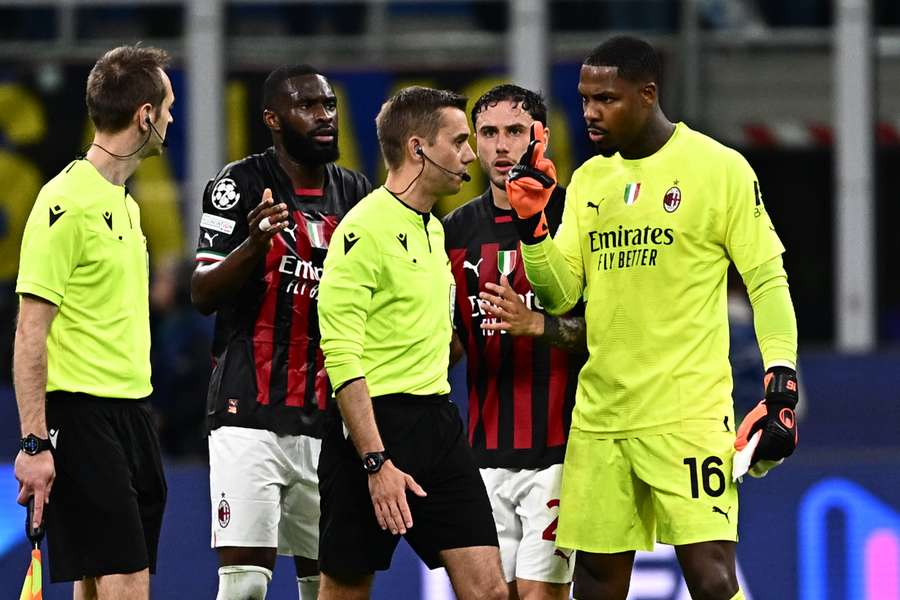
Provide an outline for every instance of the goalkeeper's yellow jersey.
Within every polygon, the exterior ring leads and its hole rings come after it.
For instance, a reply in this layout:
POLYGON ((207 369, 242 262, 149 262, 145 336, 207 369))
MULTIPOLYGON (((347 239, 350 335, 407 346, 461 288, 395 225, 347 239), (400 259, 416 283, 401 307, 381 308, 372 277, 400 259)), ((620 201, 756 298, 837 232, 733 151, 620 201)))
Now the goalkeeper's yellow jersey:
POLYGON ((747 161, 737 152, 679 123, 669 141, 651 157, 629 161, 620 156, 592 158, 575 172, 568 190, 562 224, 554 240, 523 248, 523 257, 531 283, 549 312, 564 312, 583 294, 585 298, 589 360, 580 373, 572 428, 604 437, 626 437, 680 431, 734 431, 726 294, 729 261, 743 274, 785 251, 764 207, 757 178, 747 161))

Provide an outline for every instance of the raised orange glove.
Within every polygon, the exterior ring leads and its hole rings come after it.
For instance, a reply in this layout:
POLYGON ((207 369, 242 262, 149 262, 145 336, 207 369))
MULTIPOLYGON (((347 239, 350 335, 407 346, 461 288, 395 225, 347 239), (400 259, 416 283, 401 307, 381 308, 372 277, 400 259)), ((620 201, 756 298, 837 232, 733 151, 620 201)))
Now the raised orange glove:
POLYGON ((517 164, 511 169, 505 185, 509 200, 515 214, 514 221, 524 244, 535 244, 544 239, 549 233, 549 228, 544 214, 544 210, 557 184, 555 166, 551 160, 544 157, 544 128, 542 123, 534 122, 531 129, 531 140, 527 149, 517 164))

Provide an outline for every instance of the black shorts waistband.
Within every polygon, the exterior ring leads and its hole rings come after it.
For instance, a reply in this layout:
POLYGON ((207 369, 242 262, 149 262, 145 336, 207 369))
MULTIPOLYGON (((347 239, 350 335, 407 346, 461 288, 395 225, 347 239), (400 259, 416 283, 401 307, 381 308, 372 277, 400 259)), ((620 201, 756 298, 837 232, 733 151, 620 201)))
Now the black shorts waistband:
POLYGON ((401 393, 396 394, 389 394, 372 397, 373 404, 393 403, 411 405, 440 405, 451 402, 449 394, 442 394, 420 395, 401 393))
POLYGON ((99 397, 84 393, 64 391, 57 390, 46 393, 46 398, 48 402, 71 402, 88 403, 92 404, 96 403, 110 406, 115 405, 128 405, 141 406, 146 405, 149 401, 149 397, 136 399, 103 397, 99 397))

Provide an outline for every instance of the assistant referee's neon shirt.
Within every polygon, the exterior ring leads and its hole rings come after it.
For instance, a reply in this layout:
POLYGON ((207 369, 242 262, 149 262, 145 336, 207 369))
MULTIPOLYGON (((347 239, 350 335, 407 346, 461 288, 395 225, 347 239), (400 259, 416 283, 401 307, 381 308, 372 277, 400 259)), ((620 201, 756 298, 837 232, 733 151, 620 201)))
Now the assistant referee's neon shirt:
POLYGON ((79 392, 101 397, 136 399, 148 396, 152 390, 151 383, 147 244, 141 229, 139 207, 124 186, 112 184, 102 176, 88 160, 76 160, 45 185, 36 199, 24 231, 16 292, 40 297, 59 306, 48 336, 48 374, 47 391, 79 392))
POLYGON ((451 269, 445 250, 443 226, 437 217, 412 210, 381 186, 364 198, 344 218, 334 232, 324 265, 324 273, 320 287, 318 309, 325 366, 334 389, 355 378, 365 377, 371 397, 400 393, 420 395, 449 394, 450 388, 447 378, 453 302, 451 269))
MULTIPOLYGON (((731 262, 742 275, 785 252, 763 204, 758 181, 750 165, 739 153, 680 123, 667 143, 655 153, 639 160, 627 160, 617 154, 610 158, 594 157, 577 169, 568 188, 562 223, 554 239, 523 247, 523 258, 529 280, 548 312, 565 312, 585 295, 589 358, 579 377, 571 428, 611 439, 681 431, 719 431, 734 425, 727 311, 727 271, 731 262)), ((792 350, 766 360, 797 360, 792 350)))

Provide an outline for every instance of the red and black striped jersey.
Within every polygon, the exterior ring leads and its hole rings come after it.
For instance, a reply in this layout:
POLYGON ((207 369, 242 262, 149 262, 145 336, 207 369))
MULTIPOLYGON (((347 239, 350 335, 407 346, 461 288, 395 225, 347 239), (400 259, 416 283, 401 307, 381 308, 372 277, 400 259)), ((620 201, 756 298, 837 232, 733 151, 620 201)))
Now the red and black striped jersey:
POLYGON ((274 200, 288 204, 289 226, 273 238, 273 246, 239 290, 217 310, 212 352, 214 365, 208 392, 208 425, 211 430, 225 425, 269 430, 281 435, 323 436, 327 403, 331 393, 321 350, 317 306, 318 288, 328 244, 339 219, 372 189, 364 175, 330 164, 326 166, 325 186, 321 189, 294 189, 288 176, 278 164, 273 147, 228 165, 205 188, 196 261, 211 262, 222 260, 248 237, 247 215, 260 202, 264 188, 271 188, 274 200))
MULTIPOLYGON (((520 242, 510 211, 496 207, 489 188, 485 193, 455 210, 444 219, 446 246, 456 284, 456 330, 466 350, 469 406, 468 434, 478 466, 484 468, 543 468, 563 461, 578 375, 587 355, 571 354, 535 338, 482 330, 480 324, 491 317, 481 309, 477 298, 487 282, 498 283, 501 273, 506 274, 513 288, 529 309, 544 312, 527 280, 519 249, 520 242)), ((558 185, 544 211, 552 234, 560 226, 566 192, 558 185)))

